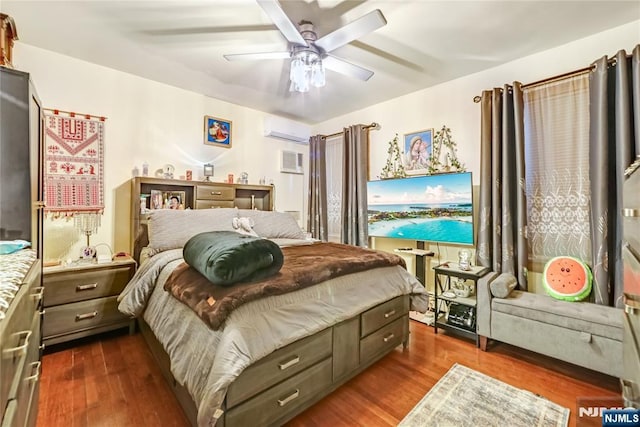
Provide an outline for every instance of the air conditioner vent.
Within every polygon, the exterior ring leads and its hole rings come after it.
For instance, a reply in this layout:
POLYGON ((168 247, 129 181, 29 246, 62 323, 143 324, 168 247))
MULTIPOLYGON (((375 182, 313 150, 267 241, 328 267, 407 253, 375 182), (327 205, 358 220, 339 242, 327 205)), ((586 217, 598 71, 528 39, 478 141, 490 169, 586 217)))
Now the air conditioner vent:
POLYGON ((301 123, 274 116, 269 116, 264 118, 264 136, 291 141, 299 143, 307 144, 311 135, 311 128, 308 126, 301 123))
POLYGON ((303 153, 301 153, 290 151, 284 151, 284 149, 281 153, 281 166, 280 171, 284 173, 304 174, 303 161, 303 153))

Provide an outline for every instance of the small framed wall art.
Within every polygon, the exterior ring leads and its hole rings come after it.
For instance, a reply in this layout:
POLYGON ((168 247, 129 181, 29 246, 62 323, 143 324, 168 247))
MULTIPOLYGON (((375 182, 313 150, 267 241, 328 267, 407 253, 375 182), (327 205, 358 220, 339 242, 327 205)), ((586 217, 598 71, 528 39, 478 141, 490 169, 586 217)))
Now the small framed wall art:
POLYGON ((227 148, 231 148, 232 144, 232 121, 210 116, 204 116, 204 143, 208 145, 212 145, 227 148))
POLYGON ((404 135, 404 164, 406 175, 419 175, 428 173, 429 162, 432 155, 433 145, 433 129, 427 129, 410 133, 404 135))

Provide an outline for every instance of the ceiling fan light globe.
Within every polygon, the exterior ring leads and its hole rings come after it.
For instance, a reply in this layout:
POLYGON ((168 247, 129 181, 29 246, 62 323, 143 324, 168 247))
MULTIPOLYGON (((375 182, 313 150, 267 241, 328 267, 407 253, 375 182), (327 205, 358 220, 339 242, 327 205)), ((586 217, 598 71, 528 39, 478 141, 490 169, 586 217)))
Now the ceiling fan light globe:
POLYGON ((314 87, 324 87, 326 83, 325 75, 325 71, 321 60, 317 60, 312 66, 311 71, 311 81, 314 87))

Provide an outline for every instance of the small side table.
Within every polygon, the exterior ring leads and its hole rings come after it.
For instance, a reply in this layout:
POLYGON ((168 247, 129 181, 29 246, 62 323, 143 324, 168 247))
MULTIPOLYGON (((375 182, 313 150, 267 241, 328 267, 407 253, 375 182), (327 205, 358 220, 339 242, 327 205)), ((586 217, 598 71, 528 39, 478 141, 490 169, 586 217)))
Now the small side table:
POLYGON ((43 283, 44 289, 43 304, 45 308, 43 322, 43 341, 46 346, 128 326, 130 334, 135 333, 135 320, 128 317, 118 311, 117 297, 135 273, 137 263, 131 258, 106 263, 80 262, 65 266, 44 267, 43 272, 43 283))
POLYGON ((435 275, 435 284, 434 288, 435 306, 436 310, 434 323, 435 333, 441 328, 467 337, 475 339, 476 346, 479 346, 478 337, 476 331, 476 290, 477 281, 488 272, 488 268, 484 267, 476 266, 471 267, 470 270, 460 270, 457 263, 450 262, 434 267, 435 275), (443 295, 444 292, 452 291, 452 280, 453 278, 472 282, 472 292, 468 297, 443 295))

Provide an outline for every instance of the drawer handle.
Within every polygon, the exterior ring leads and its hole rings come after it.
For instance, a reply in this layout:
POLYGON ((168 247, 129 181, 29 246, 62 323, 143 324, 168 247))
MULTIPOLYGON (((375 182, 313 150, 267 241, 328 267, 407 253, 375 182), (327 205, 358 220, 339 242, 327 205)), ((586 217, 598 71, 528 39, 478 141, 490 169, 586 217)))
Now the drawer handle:
POLYGON ((292 394, 285 398, 277 401, 279 406, 281 407, 284 406, 290 402, 298 397, 299 397, 299 389, 296 389, 292 394))
POLYGON ((5 354, 14 354, 14 357, 26 355, 27 349, 32 332, 31 329, 27 331, 22 331, 15 334, 19 336, 19 342, 24 339, 24 343, 15 347, 6 349, 4 351, 5 354))
POLYGON ((80 285, 76 286, 76 290, 77 292, 94 289, 97 288, 98 284, 96 283, 92 283, 90 284, 80 285))
POLYGON ((78 321, 84 320, 91 319, 97 316, 98 315, 98 311, 94 311, 90 313, 81 314, 77 314, 75 319, 78 321))
POLYGON ((222 195, 222 192, 220 191, 211 191, 211 195, 222 195))
POLYGON ((396 314, 396 310, 394 309, 392 309, 392 310, 386 313, 384 313, 384 318, 388 318, 396 314))
POLYGON ((284 370, 300 362, 300 360, 299 356, 295 356, 290 360, 286 362, 282 363, 281 363, 278 365, 280 369, 280 370, 284 370))
POLYGON ((640 217, 640 209, 624 208, 622 210, 622 216, 625 217, 640 217))
POLYGON ((31 368, 32 375, 29 376, 25 378, 25 381, 30 382, 36 383, 39 379, 40 374, 41 362, 37 361, 30 364, 31 368), (35 374, 32 373, 35 372, 35 374))
POLYGON ((383 338, 383 340, 386 344, 388 342, 395 337, 394 333, 391 333, 389 334, 383 338))
POLYGON ((38 301, 42 300, 43 297, 44 287, 37 287, 33 289, 37 292, 31 294, 31 297, 35 300, 33 301, 38 301))

